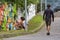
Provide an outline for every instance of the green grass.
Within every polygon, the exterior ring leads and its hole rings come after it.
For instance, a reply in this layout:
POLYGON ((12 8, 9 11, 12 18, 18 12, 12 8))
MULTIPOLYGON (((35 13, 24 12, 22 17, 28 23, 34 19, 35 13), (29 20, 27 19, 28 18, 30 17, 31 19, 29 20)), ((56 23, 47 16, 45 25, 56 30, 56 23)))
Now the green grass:
POLYGON ((40 15, 36 15, 36 16, 32 18, 29 22, 28 27, 28 31, 27 32, 22 29, 20 30, 18 30, 14 31, 16 30, 6 31, 1 31, 0 34, 0 38, 5 38, 17 36, 23 35, 31 33, 31 31, 39 27, 41 24, 43 20, 42 21, 42 16, 40 15))
POLYGON ((33 16, 32 20, 29 21, 28 30, 30 31, 35 29, 35 28, 39 27, 43 20, 42 21, 42 16, 40 15, 38 15, 34 17, 33 16))

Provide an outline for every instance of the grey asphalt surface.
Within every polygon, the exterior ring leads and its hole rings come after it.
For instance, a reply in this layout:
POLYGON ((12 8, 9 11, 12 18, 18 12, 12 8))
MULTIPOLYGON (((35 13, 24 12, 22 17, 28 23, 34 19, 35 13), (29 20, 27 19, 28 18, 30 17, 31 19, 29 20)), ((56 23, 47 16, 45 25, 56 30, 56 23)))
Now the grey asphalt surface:
POLYGON ((46 35, 47 31, 46 32, 46 27, 45 26, 38 32, 34 34, 27 35, 14 37, 10 38, 5 38, 2 40, 60 40, 60 17, 56 17, 54 22, 52 22, 51 29, 50 33, 52 33, 48 36, 46 35))
POLYGON ((53 14, 55 14, 55 17, 60 17, 60 11, 57 12, 53 14))

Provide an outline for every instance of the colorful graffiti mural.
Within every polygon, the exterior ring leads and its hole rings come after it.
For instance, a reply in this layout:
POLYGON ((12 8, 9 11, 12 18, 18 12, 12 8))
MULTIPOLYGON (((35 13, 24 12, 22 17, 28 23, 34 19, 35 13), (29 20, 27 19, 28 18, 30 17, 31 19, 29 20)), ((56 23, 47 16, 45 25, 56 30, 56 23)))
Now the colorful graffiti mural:
POLYGON ((2 30, 8 30, 9 29, 9 30, 12 30, 13 26, 14 17, 16 15, 17 12, 16 12, 16 4, 12 5, 12 4, 5 3, 0 5, 0 26, 2 27, 0 29, 2 29, 2 30), (9 24, 7 25, 7 24, 9 24), (7 29, 7 28, 9 28, 7 29), (7 27, 8 26, 8 27, 7 27))

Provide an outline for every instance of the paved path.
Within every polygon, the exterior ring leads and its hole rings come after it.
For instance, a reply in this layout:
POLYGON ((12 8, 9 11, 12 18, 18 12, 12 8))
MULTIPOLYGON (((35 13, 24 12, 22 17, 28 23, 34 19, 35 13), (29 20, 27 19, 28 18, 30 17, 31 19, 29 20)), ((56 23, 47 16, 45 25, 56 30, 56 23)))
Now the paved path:
POLYGON ((55 14, 55 17, 60 17, 60 11, 57 12, 53 14, 55 14))
POLYGON ((11 38, 6 38, 3 40, 60 40, 60 18, 55 18, 55 22, 52 22, 51 31, 51 35, 49 36, 46 35, 46 30, 44 26, 38 33, 28 35, 15 37, 11 38))

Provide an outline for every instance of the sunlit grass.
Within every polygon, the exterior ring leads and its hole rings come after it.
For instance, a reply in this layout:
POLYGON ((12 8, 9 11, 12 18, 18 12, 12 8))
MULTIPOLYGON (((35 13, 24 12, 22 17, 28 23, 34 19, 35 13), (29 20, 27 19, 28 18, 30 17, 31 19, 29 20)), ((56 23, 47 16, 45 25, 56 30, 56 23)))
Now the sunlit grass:
POLYGON ((27 32, 23 29, 19 30, 15 30, 7 31, 0 31, 0 38, 5 38, 17 36, 24 35, 29 33, 33 30, 39 27, 41 24, 43 20, 42 21, 42 16, 40 15, 36 15, 36 16, 32 18, 29 22, 28 27, 28 31, 27 32))
POLYGON ((34 30, 34 29, 39 27, 43 20, 42 21, 42 16, 40 15, 35 16, 32 20, 29 21, 28 30, 31 31, 29 30, 34 30))

